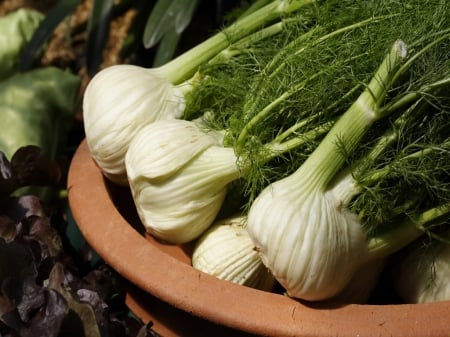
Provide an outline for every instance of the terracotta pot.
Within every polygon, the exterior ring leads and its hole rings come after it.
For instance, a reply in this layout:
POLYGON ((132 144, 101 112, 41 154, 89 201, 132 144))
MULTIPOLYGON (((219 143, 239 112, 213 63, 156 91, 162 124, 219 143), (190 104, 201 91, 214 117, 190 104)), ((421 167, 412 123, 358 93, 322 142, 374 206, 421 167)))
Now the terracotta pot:
POLYGON ((165 332, 164 336, 221 336, 239 336, 238 332, 269 336, 441 336, 450 335, 448 320, 450 316, 450 302, 414 305, 402 304, 378 305, 344 305, 306 304, 276 293, 269 293, 225 282, 190 267, 189 246, 164 245, 145 234, 137 216, 128 190, 113 185, 106 181, 92 159, 84 140, 79 147, 71 164, 68 180, 69 203, 75 220, 88 242, 104 260, 134 285, 128 293, 128 304, 145 320, 152 319, 158 332, 158 324, 165 332), (172 321, 160 316, 165 314, 175 315, 172 321), (195 321, 196 328, 188 325, 195 321), (184 314, 183 319, 176 321, 179 317, 184 314), (184 323, 187 328, 182 332, 184 323))

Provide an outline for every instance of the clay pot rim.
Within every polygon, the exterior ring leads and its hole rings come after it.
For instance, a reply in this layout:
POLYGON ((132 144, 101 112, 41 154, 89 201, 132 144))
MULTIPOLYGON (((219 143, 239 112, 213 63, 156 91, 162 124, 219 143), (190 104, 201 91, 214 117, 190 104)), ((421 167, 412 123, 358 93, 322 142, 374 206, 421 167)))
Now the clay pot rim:
POLYGON ((177 308, 222 325, 251 333, 275 336, 322 336, 337 335, 390 336, 394 335, 411 336, 435 336, 448 333, 448 327, 445 322, 450 315, 450 302, 441 302, 429 304, 363 305, 349 305, 333 307, 310 306, 278 294, 264 292, 223 281, 199 271, 169 255, 150 242, 129 225, 116 208, 110 196, 103 176, 91 157, 85 139, 77 149, 71 164, 68 177, 68 192, 69 202, 74 219, 86 240, 105 261, 124 277, 146 292, 177 308))

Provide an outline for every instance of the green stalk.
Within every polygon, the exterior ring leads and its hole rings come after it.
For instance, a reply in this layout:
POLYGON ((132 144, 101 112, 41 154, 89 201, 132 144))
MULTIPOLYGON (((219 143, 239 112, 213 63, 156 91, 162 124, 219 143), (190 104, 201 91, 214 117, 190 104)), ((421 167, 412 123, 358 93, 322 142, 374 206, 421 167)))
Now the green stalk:
MULTIPOLYGON (((296 56, 302 53, 308 49, 318 45, 324 42, 329 39, 356 29, 360 29, 367 25, 380 22, 389 18, 391 18, 395 15, 385 15, 387 16, 372 17, 356 23, 337 29, 318 38, 313 40, 313 41, 302 46, 302 42, 306 40, 323 27, 317 26, 293 41, 287 47, 303 46, 290 55, 286 55, 286 53, 281 53, 275 57, 272 61, 267 67, 266 71, 270 73, 269 77, 271 78, 281 71, 287 63, 282 61, 286 57, 296 56), (274 71, 270 71, 270 68, 279 63, 279 65, 274 71)), ((293 50, 289 48, 285 48, 285 50, 293 50)))
POLYGON ((255 43, 267 38, 275 35, 281 32, 285 27, 285 20, 281 20, 281 21, 264 28, 243 38, 236 43, 231 45, 220 52, 214 57, 208 61, 208 64, 215 64, 226 61, 237 55, 243 54, 241 53, 246 50, 250 50, 248 46, 253 46, 255 43))
MULTIPOLYGON (((276 137, 273 141, 264 145, 264 150, 259 163, 263 164, 280 155, 288 152, 320 137, 327 133, 331 129, 335 122, 334 119, 326 122, 310 130, 297 135, 291 136, 296 133, 298 129, 302 128, 310 124, 319 117, 320 113, 318 114, 309 116, 306 118, 301 120, 287 129, 276 137), (290 137, 292 137, 288 140, 284 140, 290 137)), ((336 101, 324 110, 329 110, 339 105, 344 100, 354 94, 357 89, 360 88, 360 85, 356 85, 340 99, 336 101)))
POLYGON ((164 75, 175 85, 179 84, 193 75, 197 70, 198 66, 206 62, 232 43, 237 41, 284 15, 292 13, 298 10, 302 7, 315 2, 315 0, 276 0, 237 21, 222 31, 214 35, 202 43, 191 49, 174 59, 159 68, 164 75))
MULTIPOLYGON (((283 142, 279 142, 273 141, 269 143, 263 145, 263 151, 261 151, 261 155, 258 159, 258 165, 262 165, 277 157, 309 142, 314 140, 323 135, 330 130, 333 124, 333 121, 329 121, 313 129, 303 133, 300 135, 283 142)), ((240 171, 241 174, 244 178, 250 170, 251 163, 249 161, 241 160, 240 171)))
MULTIPOLYGON (((309 117, 298 122, 290 127, 280 134, 276 136, 272 143, 275 144, 282 144, 284 140, 290 136, 294 133, 299 129, 302 128, 316 120, 321 114, 322 116, 324 112, 329 111, 337 107, 348 98, 352 96, 361 86, 360 84, 356 85, 339 99, 334 102, 324 109, 323 112, 313 115, 309 116, 309 117)), ((317 129, 318 130, 322 129, 329 131, 330 127, 334 124, 335 120, 331 120, 333 121, 326 122, 324 126, 317 129)))
POLYGON ((240 13, 239 19, 243 18, 247 16, 257 10, 271 2, 273 0, 255 0, 241 15, 240 13))
POLYGON ((391 102, 381 109, 381 115, 388 115, 400 109, 413 102, 418 100, 419 98, 427 96, 432 94, 442 89, 444 89, 450 86, 450 77, 445 78, 433 83, 423 86, 420 90, 409 92, 403 95, 391 102))
MULTIPOLYGON (((420 159, 434 151, 443 151, 442 148, 436 147, 431 146, 420 150, 401 158, 397 161, 392 161, 387 165, 380 169, 376 170, 369 176, 364 178, 363 182, 365 186, 369 186, 373 185, 388 175, 392 166, 393 166, 399 162, 416 159, 420 159)), ((446 142, 450 144, 450 141, 446 142)))
POLYGON ((286 91, 278 97, 272 101, 254 116, 246 124, 240 133, 238 137, 235 145, 235 149, 236 153, 240 154, 241 153, 250 130, 264 119, 277 107, 283 102, 291 96, 306 86, 308 82, 319 76, 322 72, 314 74, 309 78, 305 80, 290 88, 290 90, 286 91))
MULTIPOLYGON (((392 126, 388 129, 380 136, 376 142, 371 148, 369 152, 362 157, 358 162, 347 169, 346 172, 347 175, 351 176, 351 180, 361 172, 368 167, 394 142, 398 140, 399 135, 399 131, 398 131, 401 127, 412 115, 415 112, 418 105, 424 102, 419 98, 414 105, 410 107, 398 117, 396 119, 392 124, 392 126)), ((356 188, 356 183, 352 193, 348 195, 349 199, 344 202, 347 203, 358 193, 361 192, 361 187, 356 188)), ((381 113, 383 116, 387 114, 383 112, 381 113)))
POLYGON ((283 142, 283 141, 294 133, 297 132, 298 129, 302 128, 311 123, 315 120, 317 119, 318 115, 313 115, 301 120, 287 129, 283 132, 281 134, 277 135, 273 141, 274 144, 278 143, 279 144, 283 142))
MULTIPOLYGON (((250 106, 244 108, 244 111, 251 111, 258 104, 259 100, 264 93, 261 89, 261 84, 266 83, 275 77, 288 64, 284 59, 296 56, 317 45, 327 40, 350 31, 361 28, 369 24, 376 23, 392 17, 393 15, 383 16, 371 18, 341 28, 333 31, 313 40, 309 43, 303 44, 303 42, 307 41, 315 34, 321 31, 325 27, 317 26, 313 27, 307 32, 301 35, 291 42, 267 64, 263 70, 261 71, 262 75, 261 77, 263 82, 259 83, 259 85, 255 87, 256 97, 252 102, 250 106)), ((244 135, 240 135, 241 139, 238 143, 243 142, 244 135)), ((248 130, 244 130, 245 133, 248 130)))
POLYGON ((266 154, 264 157, 263 162, 266 162, 282 154, 290 151, 300 146, 305 144, 310 141, 314 140, 321 136, 325 134, 330 130, 333 125, 334 121, 329 121, 325 123, 296 137, 294 137, 286 141, 280 142, 274 141, 264 145, 264 149, 267 149, 266 154))
MULTIPOLYGON (((331 129, 335 122, 335 120, 328 121, 312 129, 295 136, 298 129, 305 127, 317 119, 320 114, 309 116, 293 125, 280 134, 272 141, 270 143, 264 144, 263 148, 264 148, 258 162, 261 165, 279 156, 303 145, 309 142, 317 139, 327 133, 331 129), (288 140, 284 140, 290 137, 292 137, 288 140)), ((357 85, 353 88, 340 99, 334 102, 324 110, 328 110, 339 105, 343 99, 344 100, 354 94, 357 89, 361 86, 357 85)), ((241 166, 242 171, 248 172, 249 167, 241 166)))
POLYGON ((413 62, 414 62, 420 57, 437 45, 442 42, 450 38, 450 33, 446 30, 444 35, 437 38, 422 48, 416 53, 412 56, 399 68, 398 72, 394 78, 393 80, 396 81, 399 76, 404 73, 405 69, 409 68, 413 62))
MULTIPOLYGON (((250 52, 249 46, 251 46, 255 43, 280 33, 285 27, 285 20, 281 21, 264 28, 245 37, 230 45, 221 51, 207 62, 208 65, 217 64, 224 62, 245 52, 250 52)), ((202 77, 197 69, 193 76, 178 85, 178 87, 185 96, 193 90, 197 84, 201 83, 202 77)))
MULTIPOLYGON (((297 84, 293 86, 283 93, 254 115, 246 124, 241 131, 238 137, 235 145, 235 149, 236 153, 240 154, 245 144, 249 132, 253 127, 257 125, 263 120, 276 108, 281 104, 288 99, 293 95, 297 93, 306 87, 308 83, 321 75, 326 72, 327 69, 322 69, 322 70, 312 75, 308 78, 297 84)), ((308 123, 308 120, 313 120, 318 116, 310 116, 306 119, 291 127, 288 131, 279 137, 285 138, 296 129, 302 126, 303 123, 308 123)), ((367 56, 365 52, 364 54, 355 56, 344 61, 343 64, 347 63, 360 57, 367 56)), ((244 111, 244 115, 246 115, 248 111, 244 111)), ((352 93, 351 89, 348 94, 352 93)), ((344 95, 343 100, 346 96, 348 95, 344 95)))
POLYGON ((368 256, 369 260, 387 256, 395 252, 404 247, 418 238, 426 232, 428 227, 432 225, 437 221, 443 218, 450 218, 450 203, 448 203, 425 211, 419 214, 409 216, 398 225, 386 232, 371 238, 367 241, 368 256))
POLYGON ((325 191, 333 178, 343 165, 346 159, 345 153, 350 153, 355 149, 362 138, 375 121, 382 117, 379 108, 384 100, 388 90, 393 84, 392 80, 403 61, 406 57, 406 45, 401 41, 396 41, 366 88, 358 98, 342 116, 341 116, 315 150, 293 175, 300 176, 308 176, 315 181, 314 185, 325 191), (342 151, 342 145, 345 145, 345 151, 342 151))

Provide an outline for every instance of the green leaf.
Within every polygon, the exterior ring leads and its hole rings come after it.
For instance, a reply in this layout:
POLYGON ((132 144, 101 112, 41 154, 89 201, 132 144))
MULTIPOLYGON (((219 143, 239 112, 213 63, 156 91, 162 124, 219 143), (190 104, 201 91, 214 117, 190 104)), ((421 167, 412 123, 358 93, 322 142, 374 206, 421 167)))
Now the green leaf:
MULTIPOLYGON (((44 155, 52 159, 58 158, 66 144, 67 135, 72 124, 76 100, 80 83, 80 78, 73 74, 55 67, 43 67, 20 73, 16 73, 0 83, 0 115, 2 119, 0 126, 0 149, 8 159, 12 157, 16 150, 23 146, 34 145, 41 147, 44 155)), ((46 187, 33 188, 32 192, 28 187, 16 191, 19 196, 28 193, 32 193, 46 199, 50 197, 51 191, 46 187)))
POLYGON ((250 14, 264 6, 271 2, 271 0, 256 0, 244 11, 240 14, 240 18, 242 18, 250 14))
POLYGON ((112 10, 114 6, 114 0, 94 0, 88 23, 88 34, 86 50, 86 54, 87 70, 89 75, 92 76, 97 72, 102 60, 102 53, 107 41, 112 10))
POLYGON ((33 65, 38 56, 40 55, 45 45, 52 35, 55 29, 60 23, 63 20, 75 10, 76 6, 80 4, 82 0, 60 0, 55 6, 46 16, 33 35, 31 39, 25 47, 20 57, 20 61, 19 66, 22 71, 29 70, 33 65))
POLYGON ((200 0, 180 0, 175 3, 175 5, 173 9, 176 14, 175 21, 175 28, 178 33, 182 33, 189 24, 192 18, 192 16, 200 0))
MULTIPOLYGON (((93 306, 88 303, 75 299, 71 293, 69 285, 65 281, 66 277, 63 264, 57 261, 54 265, 50 273, 48 281, 48 288, 54 290, 64 297, 69 308, 71 310, 78 316, 83 325, 84 337, 101 337, 100 331, 93 306)), ((78 289, 80 290, 89 291, 84 289, 78 289)))
POLYGON ((176 29, 172 28, 167 31, 166 34, 162 37, 159 45, 157 49, 153 63, 153 66, 156 67, 164 64, 172 59, 179 41, 181 34, 176 31, 176 29))
POLYGON ((144 1, 142 2, 138 2, 135 6, 137 13, 128 29, 127 34, 122 43, 120 54, 121 59, 127 58, 138 50, 143 47, 142 40, 143 34, 145 26, 154 4, 154 1, 144 1))
POLYGON ((0 126, 0 150, 5 153, 7 158, 11 158, 15 151, 22 146, 33 145, 41 147, 45 155, 54 159, 60 152, 63 140, 67 137, 67 133, 71 125, 73 118, 74 105, 80 82, 78 76, 54 67, 45 67, 13 75, 0 83, 0 115, 2 119, 0 126))
POLYGON ((199 0, 159 0, 155 5, 147 21, 143 36, 143 43, 146 48, 150 48, 157 44, 169 30, 174 29, 179 34, 184 30, 189 23, 192 17, 192 15, 198 4, 199 0))
POLYGON ((157 44, 161 38, 167 30, 172 24, 172 18, 173 14, 170 12, 170 8, 175 0, 159 0, 155 5, 146 23, 143 38, 143 43, 146 48, 150 48, 157 44))

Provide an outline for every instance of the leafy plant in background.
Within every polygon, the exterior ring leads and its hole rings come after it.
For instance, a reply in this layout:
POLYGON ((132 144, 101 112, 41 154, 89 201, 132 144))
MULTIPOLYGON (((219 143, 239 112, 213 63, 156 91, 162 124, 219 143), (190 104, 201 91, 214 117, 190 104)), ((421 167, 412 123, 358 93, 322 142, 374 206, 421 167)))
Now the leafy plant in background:
MULTIPOLYGON (((82 336, 123 336, 130 325, 124 320, 112 320, 111 312, 115 311, 112 301, 116 280, 107 269, 99 268, 88 272, 79 269, 79 265, 68 254, 57 229, 64 226, 63 213, 59 204, 53 199, 53 203, 43 202, 44 193, 37 193, 36 186, 43 188, 38 191, 55 192, 63 179, 63 169, 56 160, 63 149, 73 116, 74 102, 80 81, 77 75, 55 67, 41 67, 23 72, 19 72, 17 58, 20 51, 43 19, 43 15, 36 11, 25 9, 20 9, 0 19, 0 29, 5 38, 1 38, 0 60, 0 113, 3 118, 0 130, 0 336, 58 336, 70 334, 82 336)), ((124 306, 116 309, 127 313, 124 306)), ((141 325, 136 321, 135 325, 138 329, 141 325)))
MULTIPOLYGON (((136 9, 138 13, 134 19, 127 36, 122 42, 121 51, 121 57, 125 58, 130 56, 140 46, 154 50, 153 61, 154 66, 162 64, 173 58, 179 45, 181 35, 189 25, 202 0, 157 0, 153 1, 135 0, 124 0, 120 1, 106 0, 93 0, 86 29, 87 33, 86 44, 86 67, 89 75, 93 76, 97 72, 102 61, 102 52, 105 48, 111 22, 114 18, 132 8, 136 9)), ((20 58, 20 69, 25 70, 31 69, 36 63, 57 26, 73 13, 82 0, 61 0, 56 3, 39 26, 31 40, 24 49, 20 58)), ((223 19, 222 1, 216 0, 216 20, 223 19)), ((236 7, 243 8, 247 6, 245 1, 236 1, 226 5, 227 9, 236 7)), ((268 0, 257 0, 252 6, 258 7, 268 2, 268 0)))
MULTIPOLYGON (((0 19, 0 29, 9 38, 0 40, 1 59, 0 70, 1 87, 0 102, 2 113, 6 118, 0 127, 0 148, 10 157, 18 147, 31 144, 40 146, 44 152, 52 158, 56 158, 66 146, 68 133, 71 129, 79 92, 81 78, 77 75, 78 69, 58 67, 45 67, 40 63, 40 59, 55 31, 56 27, 69 18, 83 1, 79 0, 57 1, 46 15, 37 11, 20 9, 0 19), (20 97, 20 92, 26 96, 20 97), (15 128, 8 127, 14 124, 15 128)), ((133 8, 138 12, 129 29, 126 39, 122 42, 122 58, 130 56, 139 48, 155 49, 154 64, 161 64, 173 57, 182 33, 189 24, 201 0, 170 0, 142 1, 124 0, 120 1, 106 0, 93 0, 87 25, 80 28, 86 30, 86 46, 82 57, 89 75, 93 75, 100 67, 108 36, 112 33, 109 28, 113 18, 133 8)), ((221 2, 216 0, 217 12, 221 11, 221 2)), ((67 38, 69 42, 71 32, 67 32, 67 38)), ((262 4, 268 0, 259 0, 262 4)))
MULTIPOLYGON (((64 181, 64 169, 56 160, 67 151, 67 137, 72 125, 81 79, 70 67, 43 66, 40 61, 56 28, 74 13, 81 0, 59 0, 46 15, 36 11, 20 9, 0 19, 0 32, 9 39, 0 39, 0 115, 4 118, 0 128, 0 336, 86 336, 93 337, 140 336, 158 336, 149 323, 144 325, 130 314, 117 290, 119 278, 99 260, 95 265, 83 257, 67 236, 67 227, 70 223, 64 202, 56 198, 47 199, 33 188, 39 186, 56 193, 64 181)), ((137 14, 122 45, 122 56, 126 57, 133 54, 139 46, 155 50, 154 64, 166 63, 175 54, 182 33, 190 23, 201 0, 158 0, 154 1, 124 0, 94 0, 88 21, 84 28, 87 33, 85 52, 82 57, 89 75, 95 74, 101 64, 111 22, 115 17, 131 8, 137 9, 137 14)), ((216 1, 217 11, 221 13, 221 1, 216 1)), ((268 2, 259 0, 254 3, 268 2)))
POLYGON ((0 40, 1 60, 0 65, 0 80, 4 80, 15 72, 17 68, 17 55, 34 33, 39 24, 41 23, 44 17, 40 12, 21 9, 0 19, 0 30, 2 33, 2 37, 0 40))
POLYGON ((155 66, 162 64, 171 59, 175 52, 179 39, 180 35, 188 25, 200 0, 178 0, 164 1, 160 0, 156 4, 147 21, 143 35, 143 43, 146 48, 150 48, 159 43, 159 47, 154 62, 155 66))
MULTIPOLYGON (((71 127, 80 81, 79 77, 69 71, 51 66, 41 67, 21 72, 17 60, 19 54, 34 33, 40 22, 43 22, 43 15, 36 11, 25 9, 20 9, 0 18, 0 29, 5 38, 0 39, 0 60, 0 113, 2 120, 0 127, 0 149, 7 157, 11 157, 18 148, 29 145, 39 146, 44 154, 52 159, 57 159, 65 148, 67 135, 71 127)), ((49 190, 45 188, 38 191, 34 189, 33 193, 39 193, 40 197, 49 197, 49 190)))
POLYGON ((15 197, 10 194, 21 187, 29 185, 55 185, 61 177, 61 172, 58 164, 42 155, 41 148, 34 146, 26 146, 18 149, 9 161, 1 151, 0 154, 0 336, 16 337, 55 336, 116 337, 129 335, 138 336, 157 336, 150 326, 144 326, 134 318, 128 315, 127 309, 118 299, 116 279, 113 272, 103 265, 87 272, 83 270, 74 258, 69 255, 57 230, 63 222, 57 208, 44 206, 38 197, 31 195, 15 197))

